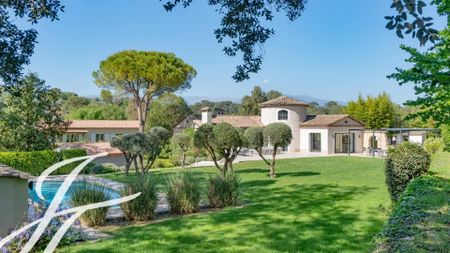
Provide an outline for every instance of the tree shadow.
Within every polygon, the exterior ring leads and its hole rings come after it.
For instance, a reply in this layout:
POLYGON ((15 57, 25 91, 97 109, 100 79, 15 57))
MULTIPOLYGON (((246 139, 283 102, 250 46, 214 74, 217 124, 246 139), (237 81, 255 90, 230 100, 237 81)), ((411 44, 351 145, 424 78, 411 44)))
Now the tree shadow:
POLYGON ((321 175, 321 173, 317 172, 302 171, 300 172, 288 172, 276 173, 276 176, 279 177, 289 176, 294 177, 312 176, 321 175))

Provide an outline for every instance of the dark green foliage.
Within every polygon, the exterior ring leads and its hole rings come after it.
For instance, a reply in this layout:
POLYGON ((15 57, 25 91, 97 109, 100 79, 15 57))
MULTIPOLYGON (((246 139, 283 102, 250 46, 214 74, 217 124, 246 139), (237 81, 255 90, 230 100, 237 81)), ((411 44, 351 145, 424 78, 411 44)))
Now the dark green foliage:
MULTIPOLYGON (((72 158, 78 157, 87 156, 87 151, 84 149, 64 149, 66 150, 61 150, 59 154, 60 156, 60 161, 62 160, 66 160, 72 158)), ((74 162, 66 165, 60 168, 56 171, 57 173, 66 174, 70 173, 77 166, 84 161, 77 161, 79 162, 74 162)))
POLYGON ((386 182, 392 201, 397 202, 409 182, 413 179, 427 172, 430 166, 431 161, 430 156, 423 148, 416 144, 408 142, 403 142, 403 143, 393 148, 389 149, 385 162, 385 166, 386 182))
POLYGON ((31 55, 33 54, 35 44, 37 40, 37 30, 25 23, 35 24, 44 19, 48 19, 52 21, 58 18, 58 13, 64 9, 59 0, 36 1, 32 0, 8 1, 9 0, 0 2, 0 80, 0 84, 4 83, 8 89, 14 86, 21 76, 24 65, 29 64, 31 55), (29 27, 26 29, 20 29, 24 27, 29 27))
POLYGON ((418 97, 414 100, 409 100, 404 104, 416 107, 418 110, 407 117, 409 119, 415 117, 419 117, 424 121, 431 119, 435 121, 436 125, 450 125, 450 30, 447 29, 441 32, 441 36, 442 40, 435 46, 424 53, 414 48, 405 46, 400 47, 409 54, 409 58, 404 61, 412 64, 412 67, 408 69, 396 68, 396 72, 387 77, 395 80, 401 85, 413 84, 416 96, 418 97))
POLYGON ((155 212, 157 205, 158 199, 156 185, 152 178, 148 176, 141 177, 137 177, 124 188, 121 193, 122 197, 132 195, 141 192, 141 195, 135 199, 121 204, 121 207, 124 212, 127 219, 140 221, 153 219, 155 216, 155 212))
MULTIPOLYGON (((226 42, 231 43, 224 47, 225 54, 233 57, 237 55, 242 55, 243 64, 237 66, 233 79, 238 82, 246 80, 250 78, 250 73, 256 73, 260 70, 263 59, 263 51, 257 51, 274 33, 274 29, 264 26, 273 20, 274 12, 284 12, 290 21, 296 20, 303 12, 306 0, 288 1, 259 0, 247 1, 237 1, 216 0, 208 2, 222 17, 220 27, 214 31, 216 37, 219 43, 226 42)), ((168 0, 164 5, 165 9, 170 11, 180 3, 185 7, 189 6, 192 0, 168 0)))
POLYGON ((220 208, 237 205, 241 193, 240 184, 240 179, 235 173, 230 173, 225 176, 220 175, 210 176, 209 180, 208 189, 208 198, 210 207, 215 208, 220 208))
POLYGON ((200 101, 194 104, 190 107, 192 112, 195 114, 201 114, 201 108, 207 107, 211 108, 213 114, 217 114, 219 111, 226 115, 233 115, 238 114, 240 108, 240 104, 237 104, 231 101, 222 101, 216 102, 205 100, 200 101))
POLYGON ((133 50, 126 50, 113 54, 101 62, 98 70, 93 72, 93 76, 97 85, 103 87, 125 93, 133 98, 139 122, 139 128, 140 132, 144 132, 145 126, 150 105, 153 98, 169 92, 190 88, 190 84, 192 80, 196 75, 195 69, 171 53, 139 51, 133 50))
POLYGON ((84 106, 76 109, 70 112, 66 117, 67 119, 90 120, 126 120, 127 116, 125 111, 125 107, 121 107, 115 104, 89 104, 91 105, 84 106))
POLYGON ((170 207, 170 212, 176 214, 189 214, 198 211, 201 193, 200 184, 198 179, 194 177, 193 173, 187 172, 182 172, 184 173, 179 173, 174 176, 169 176, 168 181, 167 199, 170 207))
POLYGON ((441 128, 441 135, 443 140, 444 146, 444 150, 448 152, 450 152, 450 125, 442 125, 441 128))
MULTIPOLYGON (((0 152, 0 163, 10 166, 18 170, 29 173, 34 176, 38 176, 46 169, 60 161, 76 157, 83 156, 87 156, 86 150, 82 149, 73 149, 69 150, 63 150, 59 153, 50 150, 46 151, 20 152, 0 152)), ((80 162, 75 162, 64 166, 60 168, 52 174, 67 174, 71 172, 80 162)))
POLYGON ((32 175, 37 176, 39 175, 46 169, 59 161, 59 157, 57 153, 53 151, 36 151, 32 152, 0 152, 0 163, 4 164, 21 171, 29 173, 32 175))
POLYGON ((448 180, 443 178, 427 176, 423 176, 413 180, 407 187, 401 197, 397 206, 391 215, 387 224, 381 233, 375 239, 375 248, 374 252, 402 252, 406 253, 425 252, 450 252, 448 222, 450 215, 448 208, 449 201, 448 197, 450 193, 450 184, 448 180))
POLYGON ((149 129, 152 127, 160 126, 163 127, 172 133, 174 127, 190 114, 191 112, 189 107, 182 97, 177 96, 172 93, 167 93, 152 102, 150 106, 148 115, 147 119, 146 128, 149 129))
POLYGON ((225 175, 229 169, 233 170, 233 162, 241 150, 245 143, 243 139, 242 132, 227 123, 220 123, 214 126, 207 124, 202 125, 194 134, 194 143, 195 147, 206 150, 211 157, 215 164, 216 168, 218 168, 222 175, 225 175), (219 160, 223 158, 224 160, 223 166, 219 164, 219 160))
POLYGON ((50 149, 55 148, 57 139, 61 136, 66 129, 68 124, 64 119, 60 113, 61 107, 60 103, 61 93, 58 89, 51 88, 35 74, 29 74, 18 82, 14 87, 10 87, 9 92, 2 92, 0 87, 0 150, 5 151, 33 151, 50 149))
POLYGON ((264 128, 262 127, 252 127, 247 129, 246 129, 243 136, 246 141, 246 143, 248 148, 255 149, 259 155, 267 165, 270 165, 270 162, 266 160, 262 152, 262 150, 264 146, 264 134, 263 136, 264 128))
MULTIPOLYGON (((265 127, 263 131, 264 143, 272 146, 273 148, 272 155, 272 159, 269 165, 270 173, 270 177, 275 178, 276 177, 275 170, 276 157, 277 153, 279 147, 283 147, 289 145, 292 139, 292 132, 289 126, 283 123, 271 123, 265 127)), ((265 159, 263 160, 268 163, 265 159)))
POLYGON ((177 150, 180 154, 181 156, 181 165, 184 169, 184 164, 185 166, 187 152, 191 149, 192 145, 192 138, 188 134, 182 133, 176 133, 172 138, 172 144, 174 147, 176 152, 177 150))
MULTIPOLYGON (((70 205, 73 207, 81 206, 96 203, 107 201, 108 199, 105 186, 95 184, 91 184, 87 182, 82 182, 81 187, 77 187, 72 193, 71 198, 69 201, 70 205)), ((101 226, 105 224, 108 207, 98 208, 89 210, 85 212, 81 215, 79 219, 82 225, 91 227, 94 226, 101 226)))
POLYGON ((335 101, 329 101, 322 106, 317 103, 318 102, 313 102, 309 103, 309 107, 307 109, 307 114, 310 115, 332 114, 339 114, 343 112, 344 106, 339 104, 335 101))
MULTIPOLYGON (((437 30, 433 29, 433 18, 424 16, 423 9, 427 4, 421 0, 392 0, 391 8, 398 13, 394 16, 386 16, 385 19, 389 21, 386 25, 386 29, 395 30, 398 38, 404 38, 403 31, 406 34, 411 34, 413 38, 417 38, 419 41, 421 46, 425 45, 429 40, 433 43, 439 40, 439 35, 437 30)), ((449 16, 450 12, 449 4, 447 0, 431 0, 429 4, 437 6, 437 11, 439 15, 445 15, 449 16)))
POLYGON ((264 92, 260 86, 255 86, 253 90, 252 91, 250 96, 244 96, 241 101, 241 108, 240 113, 244 115, 260 115, 260 104, 269 100, 273 99, 282 95, 282 93, 274 90, 271 90, 267 92, 264 92))

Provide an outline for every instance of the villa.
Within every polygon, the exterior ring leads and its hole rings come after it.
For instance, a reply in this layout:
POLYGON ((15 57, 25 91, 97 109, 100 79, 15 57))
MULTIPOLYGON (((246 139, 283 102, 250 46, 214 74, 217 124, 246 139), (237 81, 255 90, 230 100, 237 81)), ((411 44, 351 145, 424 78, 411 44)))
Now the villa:
MULTIPOLYGON (((224 122, 231 124, 235 127, 244 129, 255 126, 263 127, 276 122, 286 123, 292 130, 293 139, 290 144, 281 150, 288 152, 293 152, 323 154, 342 154, 361 153, 373 154, 374 149, 380 155, 384 154, 388 146, 398 144, 406 140, 420 144, 424 141, 429 131, 435 131, 436 129, 391 128, 374 130, 366 129, 361 121, 347 114, 323 115, 307 115, 307 104, 284 95, 260 104, 261 109, 260 116, 236 115, 225 115, 220 110, 215 114, 209 107, 201 108, 201 117, 197 118, 193 115, 190 115, 178 123, 173 129, 174 133, 181 132, 188 128, 197 128, 204 124, 216 124, 224 122)), ((139 124, 138 120, 73 120, 61 141, 61 148, 80 147, 86 148, 89 154, 108 151, 111 156, 120 155, 119 151, 110 147, 109 142, 116 136, 139 132, 139 124)))

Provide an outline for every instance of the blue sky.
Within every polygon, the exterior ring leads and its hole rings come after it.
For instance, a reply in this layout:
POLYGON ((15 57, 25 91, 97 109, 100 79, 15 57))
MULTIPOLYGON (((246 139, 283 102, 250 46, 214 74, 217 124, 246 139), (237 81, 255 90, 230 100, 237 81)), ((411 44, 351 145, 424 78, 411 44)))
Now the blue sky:
MULTIPOLYGON (((37 73, 51 85, 66 91, 72 91, 82 95, 99 95, 99 90, 93 82, 92 71, 96 70, 100 61, 118 51, 129 49, 172 52, 196 68, 198 75, 192 82, 192 88, 181 95, 188 96, 230 97, 239 98, 248 93, 257 84, 267 90, 276 89, 287 95, 304 95, 333 100, 344 101, 355 99, 359 93, 366 95, 373 95, 386 90, 396 102, 400 103, 414 97, 412 86, 398 86, 393 80, 388 80, 386 76, 394 71, 395 66, 405 66, 404 59, 408 56, 398 48, 401 43, 418 46, 415 40, 408 39, 402 40, 397 38, 393 32, 385 29, 385 16, 393 13, 389 6, 389 0, 310 0, 302 16, 294 22, 290 22, 285 16, 277 15, 272 25, 277 33, 264 45, 265 56, 262 70, 248 81, 236 84, 231 78, 236 65, 240 63, 240 57, 232 58, 223 55, 222 46, 216 42, 213 31, 219 24, 220 16, 203 1, 195 0, 191 7, 186 9, 180 8, 168 14, 162 7, 162 2, 155 0, 129 1, 121 0, 99 1, 78 0, 62 2, 67 6, 59 21, 51 22, 45 21, 35 26, 39 32, 38 43, 28 69, 37 73)), ((445 22, 438 22, 442 27, 445 22)))

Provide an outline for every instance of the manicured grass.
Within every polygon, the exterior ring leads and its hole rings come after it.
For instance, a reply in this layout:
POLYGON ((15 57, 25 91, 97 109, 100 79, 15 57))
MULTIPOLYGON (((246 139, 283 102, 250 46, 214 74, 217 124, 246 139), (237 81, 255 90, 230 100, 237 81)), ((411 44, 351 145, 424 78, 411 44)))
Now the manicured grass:
MULTIPOLYGON (((381 230, 387 218, 387 210, 390 204, 388 194, 384 183, 383 160, 374 158, 344 157, 322 157, 280 160, 277 164, 278 179, 273 180, 266 176, 268 169, 260 162, 249 162, 238 165, 236 171, 242 179, 243 189, 242 199, 248 204, 242 207, 236 207, 194 216, 176 218, 152 224, 131 226, 108 230, 112 238, 94 242, 87 242, 67 248, 63 248, 60 252, 366 252, 370 250, 372 237, 381 230)), ((153 171, 153 176, 163 183, 165 175, 176 172, 172 169, 153 171)), ((214 168, 193 169, 198 176, 205 177, 210 173, 216 173, 214 168)), ((125 182, 131 179, 119 174, 110 174, 105 177, 125 182)))

